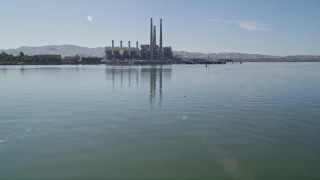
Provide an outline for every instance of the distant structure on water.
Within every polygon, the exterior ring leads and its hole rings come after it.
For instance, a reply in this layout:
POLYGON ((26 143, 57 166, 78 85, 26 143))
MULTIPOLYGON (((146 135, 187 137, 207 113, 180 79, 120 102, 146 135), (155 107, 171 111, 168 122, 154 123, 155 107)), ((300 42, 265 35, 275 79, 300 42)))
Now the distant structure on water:
POLYGON ((136 41, 136 45, 135 47, 131 47, 131 41, 128 41, 128 46, 126 47, 123 46, 122 39, 120 42, 120 46, 115 46, 114 41, 113 39, 112 42, 112 46, 106 47, 105 48, 105 58, 106 62, 117 63, 117 62, 142 61, 153 63, 160 62, 158 63, 172 61, 173 59, 173 54, 172 49, 169 45, 169 47, 163 47, 162 24, 162 19, 160 19, 160 30, 159 45, 157 45, 157 42, 156 27, 153 23, 153 19, 151 17, 150 28, 150 44, 144 44, 139 47, 139 43, 140 42, 136 41))

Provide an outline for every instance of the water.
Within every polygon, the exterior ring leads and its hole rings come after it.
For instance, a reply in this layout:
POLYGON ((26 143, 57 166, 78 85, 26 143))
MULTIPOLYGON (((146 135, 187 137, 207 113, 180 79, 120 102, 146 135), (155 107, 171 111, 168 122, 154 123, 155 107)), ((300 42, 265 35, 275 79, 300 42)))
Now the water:
POLYGON ((207 68, 203 65, 141 66, 25 66, 0 66, 0 178, 101 178, 142 179, 267 179, 320 178, 320 64, 316 63, 243 63, 245 64, 211 65, 207 68))

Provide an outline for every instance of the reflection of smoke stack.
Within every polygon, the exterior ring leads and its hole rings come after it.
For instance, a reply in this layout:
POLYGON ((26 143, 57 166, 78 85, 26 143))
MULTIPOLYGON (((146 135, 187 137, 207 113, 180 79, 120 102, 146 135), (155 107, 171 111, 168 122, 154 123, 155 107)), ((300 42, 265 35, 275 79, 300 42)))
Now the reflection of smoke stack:
POLYGON ((153 60, 153 22, 151 17, 150 31, 150 60, 153 60))
POLYGON ((156 91, 156 84, 157 70, 155 66, 152 66, 150 69, 150 101, 151 105, 153 105, 155 101, 156 91))
POLYGON ((159 50, 160 54, 160 60, 162 60, 163 53, 162 50, 163 52, 162 48, 163 44, 162 43, 162 19, 160 19, 160 41, 159 45, 160 47, 160 52, 159 50))
POLYGON ((159 79, 159 83, 160 85, 159 89, 160 95, 159 102, 161 105, 162 99, 162 70, 163 72, 162 65, 159 70, 160 72, 159 77, 160 75, 159 79))

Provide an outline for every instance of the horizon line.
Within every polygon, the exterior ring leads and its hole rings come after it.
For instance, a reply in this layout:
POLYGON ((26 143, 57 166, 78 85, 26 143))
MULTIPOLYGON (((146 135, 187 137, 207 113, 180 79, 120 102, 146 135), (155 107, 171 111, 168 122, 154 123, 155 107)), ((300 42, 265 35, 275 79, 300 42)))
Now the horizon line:
MULTIPOLYGON (((262 53, 262 54, 257 53, 239 52, 230 51, 218 52, 202 52, 196 51, 178 50, 172 50, 175 52, 179 52, 196 53, 200 53, 208 55, 211 54, 222 54, 227 53, 232 54, 240 54, 255 55, 272 56, 282 57, 291 56, 320 56, 320 54, 296 54, 286 55, 270 54, 266 54, 262 53)), ((104 48, 109 46, 105 46, 101 47, 102 46, 95 47, 91 47, 78 45, 72 44, 52 44, 50 45, 43 45, 31 46, 25 45, 15 48, 0 48, 1 51, 14 50, 25 47, 37 48, 49 46, 75 46, 85 48, 95 49, 98 48, 104 48)))

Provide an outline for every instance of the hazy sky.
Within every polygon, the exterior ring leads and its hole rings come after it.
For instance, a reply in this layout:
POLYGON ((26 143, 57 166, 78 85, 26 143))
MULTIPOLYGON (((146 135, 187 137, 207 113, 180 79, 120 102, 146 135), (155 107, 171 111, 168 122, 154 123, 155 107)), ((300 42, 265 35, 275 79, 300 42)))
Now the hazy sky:
POLYGON ((113 39, 118 46, 120 40, 134 42, 138 40, 141 44, 149 44, 149 25, 150 17, 154 17, 154 23, 159 27, 159 18, 163 19, 164 46, 172 46, 174 50, 182 50, 194 52, 228 52, 255 53, 271 55, 320 55, 320 0, 184 0, 0 0, 0 48, 16 48, 22 46, 34 46, 71 44, 89 47, 97 47, 110 46, 113 39))

